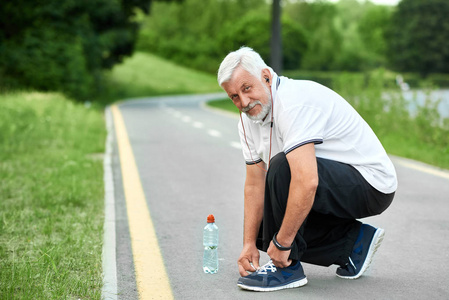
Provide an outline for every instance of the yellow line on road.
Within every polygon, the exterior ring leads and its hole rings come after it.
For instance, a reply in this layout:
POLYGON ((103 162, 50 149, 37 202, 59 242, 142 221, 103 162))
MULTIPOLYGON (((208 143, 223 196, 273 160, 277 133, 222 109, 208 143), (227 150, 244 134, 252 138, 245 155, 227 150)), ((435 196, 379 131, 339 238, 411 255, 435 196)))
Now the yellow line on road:
POLYGON ((449 172, 448 172, 444 170, 438 170, 437 168, 428 166, 415 162, 410 161, 400 158, 396 158, 395 160, 400 164, 406 167, 420 171, 426 173, 447 179, 449 179, 449 172))
POLYGON ((140 299, 173 299, 173 296, 154 228, 146 201, 135 160, 121 112, 117 106, 113 105, 111 109, 113 116, 119 151, 121 166, 124 190, 126 201, 134 264, 136 275, 137 286, 140 299))

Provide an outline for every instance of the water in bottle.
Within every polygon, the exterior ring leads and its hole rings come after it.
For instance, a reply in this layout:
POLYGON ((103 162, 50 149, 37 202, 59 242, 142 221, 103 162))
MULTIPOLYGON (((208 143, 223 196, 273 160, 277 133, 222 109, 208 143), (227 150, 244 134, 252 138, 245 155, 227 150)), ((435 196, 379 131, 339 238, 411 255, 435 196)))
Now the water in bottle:
POLYGON ((203 236, 204 253, 203 258, 203 269, 205 273, 209 273, 213 274, 218 271, 218 257, 217 253, 218 243, 218 228, 215 223, 215 219, 213 215, 209 215, 207 218, 207 225, 204 227, 203 236))

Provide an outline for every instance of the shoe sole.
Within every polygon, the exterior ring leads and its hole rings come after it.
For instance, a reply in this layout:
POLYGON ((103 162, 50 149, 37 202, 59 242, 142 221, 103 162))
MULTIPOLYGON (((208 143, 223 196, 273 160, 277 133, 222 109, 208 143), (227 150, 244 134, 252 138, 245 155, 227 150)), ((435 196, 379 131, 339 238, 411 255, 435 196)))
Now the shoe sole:
POLYGON ((242 284, 236 284, 241 288, 247 290, 262 292, 267 292, 274 291, 291 288, 295 288, 303 286, 307 284, 308 282, 306 276, 305 278, 295 281, 285 285, 274 287, 265 287, 249 286, 242 284))
POLYGON ((368 270, 371 265, 375 253, 376 253, 382 242, 386 231, 381 228, 378 228, 375 233, 369 248, 367 256, 363 265, 360 272, 357 275, 353 276, 343 276, 336 274, 339 277, 345 279, 358 279, 362 274, 368 270))

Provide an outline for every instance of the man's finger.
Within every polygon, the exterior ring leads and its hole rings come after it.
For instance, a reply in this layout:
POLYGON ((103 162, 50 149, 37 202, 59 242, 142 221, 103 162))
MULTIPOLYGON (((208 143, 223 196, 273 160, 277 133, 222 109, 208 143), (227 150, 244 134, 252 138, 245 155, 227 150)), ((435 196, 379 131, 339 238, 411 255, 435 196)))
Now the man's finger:
POLYGON ((252 269, 251 271, 257 271, 256 267, 254 266, 252 262, 251 261, 250 265, 252 269))
POLYGON ((255 261, 253 261, 252 264, 254 268, 256 271, 260 269, 259 261, 257 260, 255 261))
POLYGON ((249 275, 249 274, 241 264, 239 263, 238 265, 240 276, 244 277, 245 276, 249 275))

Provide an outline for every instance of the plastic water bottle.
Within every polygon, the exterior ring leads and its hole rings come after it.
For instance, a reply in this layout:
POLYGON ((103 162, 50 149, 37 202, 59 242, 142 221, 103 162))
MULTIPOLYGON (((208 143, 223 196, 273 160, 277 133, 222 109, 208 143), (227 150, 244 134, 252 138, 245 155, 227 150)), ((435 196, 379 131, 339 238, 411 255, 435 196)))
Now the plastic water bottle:
POLYGON ((204 227, 203 236, 204 253, 203 258, 203 269, 205 273, 215 274, 218 270, 218 257, 217 253, 218 243, 218 228, 215 223, 215 219, 213 215, 209 215, 207 218, 207 225, 204 227))

